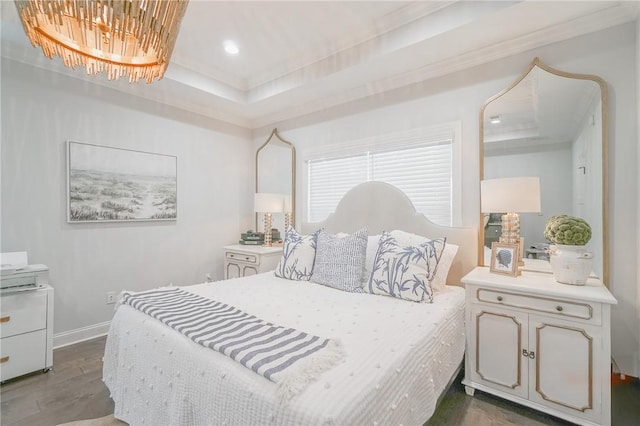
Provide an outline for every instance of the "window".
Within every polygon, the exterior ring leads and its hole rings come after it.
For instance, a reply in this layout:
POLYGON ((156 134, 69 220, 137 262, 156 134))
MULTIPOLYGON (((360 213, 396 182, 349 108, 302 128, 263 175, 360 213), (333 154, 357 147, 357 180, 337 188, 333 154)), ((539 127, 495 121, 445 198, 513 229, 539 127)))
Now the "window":
POLYGON ((307 221, 312 222, 322 221, 334 211, 339 201, 349 189, 361 183, 374 180, 386 182, 395 186, 407 194, 418 211, 422 213, 434 223, 449 226, 453 224, 454 213, 453 190, 454 185, 453 166, 455 132, 437 133, 430 136, 392 138, 381 144, 370 143, 343 155, 328 156, 307 159, 307 221))

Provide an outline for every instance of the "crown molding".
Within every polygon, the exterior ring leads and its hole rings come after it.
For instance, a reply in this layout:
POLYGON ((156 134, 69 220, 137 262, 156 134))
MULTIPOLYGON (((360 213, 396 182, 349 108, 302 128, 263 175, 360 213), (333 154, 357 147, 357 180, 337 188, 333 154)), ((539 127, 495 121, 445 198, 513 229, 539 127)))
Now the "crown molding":
POLYGON ((628 4, 623 3, 569 21, 511 38, 507 37, 499 42, 468 50, 459 54, 443 58, 419 68, 380 79, 345 90, 341 90, 321 98, 272 113, 256 117, 252 121, 252 128, 259 128, 298 117, 320 112, 366 98, 373 98, 387 92, 498 60, 554 43, 595 32, 633 21, 635 15, 630 15, 628 4))
MULTIPOLYGON (((382 44, 377 40, 391 32, 400 29, 413 22, 423 19, 460 1, 454 0, 452 1, 421 1, 409 3, 401 8, 376 19, 365 27, 345 35, 340 39, 333 41, 331 47, 331 52, 310 52, 305 56, 289 62, 277 68, 247 80, 246 89, 252 92, 259 91, 262 86, 274 86, 274 82, 302 73, 306 74, 308 69, 326 67, 326 63, 340 64, 342 68, 349 66, 347 62, 341 63, 348 54, 357 57, 361 55, 353 55, 352 51, 363 50, 361 44, 382 44)), ((252 98, 259 98, 253 94, 252 98)))

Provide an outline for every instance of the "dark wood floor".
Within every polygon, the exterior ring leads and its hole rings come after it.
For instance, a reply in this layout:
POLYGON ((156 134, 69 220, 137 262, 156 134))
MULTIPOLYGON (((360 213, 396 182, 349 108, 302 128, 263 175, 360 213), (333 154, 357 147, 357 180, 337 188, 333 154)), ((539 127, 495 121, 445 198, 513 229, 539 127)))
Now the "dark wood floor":
POLYGON ((102 381, 102 360, 106 338, 103 337, 54 350, 54 368, 47 373, 36 373, 6 382, 0 389, 1 410, 0 415, 0 425, 5 426, 51 426, 75 420, 100 417, 113 413, 114 407, 107 388, 102 381))
MULTIPOLYGON (((453 425, 468 426, 501 426, 505 425, 514 426, 568 426, 574 424, 563 420, 477 390, 472 398, 465 394, 461 376, 451 387, 432 417, 424 426, 449 426, 453 425)), ((628 377, 622 382, 617 374, 612 384, 612 407, 611 426, 640 426, 640 380, 628 377)))
MULTIPOLYGON (((4 426, 51 426, 76 420, 97 418, 112 414, 114 407, 108 391, 102 380, 102 359, 105 341, 103 337, 54 350, 54 369, 47 373, 37 373, 7 382, 0 389, 0 424, 4 426)), ((513 426, 569 425, 569 423, 478 391, 473 398, 466 395, 459 378, 451 388, 426 426, 458 425, 463 426, 513 426)), ((616 380, 612 387, 612 426, 640 426, 640 381, 636 379, 616 380)))

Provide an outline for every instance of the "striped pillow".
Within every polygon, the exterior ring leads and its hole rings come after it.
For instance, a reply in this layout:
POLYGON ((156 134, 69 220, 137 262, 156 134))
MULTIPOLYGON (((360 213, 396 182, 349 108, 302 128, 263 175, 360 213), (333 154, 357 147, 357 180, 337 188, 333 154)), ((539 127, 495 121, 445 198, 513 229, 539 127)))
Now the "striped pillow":
POLYGON ((364 265, 367 243, 367 229, 364 228, 352 234, 342 237, 322 231, 318 234, 315 264, 311 281, 320 284, 349 292, 362 292, 361 283, 361 277, 364 265))

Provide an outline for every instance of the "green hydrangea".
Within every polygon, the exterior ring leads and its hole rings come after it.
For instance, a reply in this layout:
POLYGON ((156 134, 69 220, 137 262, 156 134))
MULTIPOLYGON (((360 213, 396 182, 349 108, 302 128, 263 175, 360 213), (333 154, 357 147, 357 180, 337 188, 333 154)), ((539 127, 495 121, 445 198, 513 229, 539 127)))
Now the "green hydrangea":
POLYGON ((571 245, 586 245, 591 238, 592 233, 590 225, 584 219, 567 215, 557 215, 551 217, 547 220, 544 232, 544 237, 556 244, 571 245))

